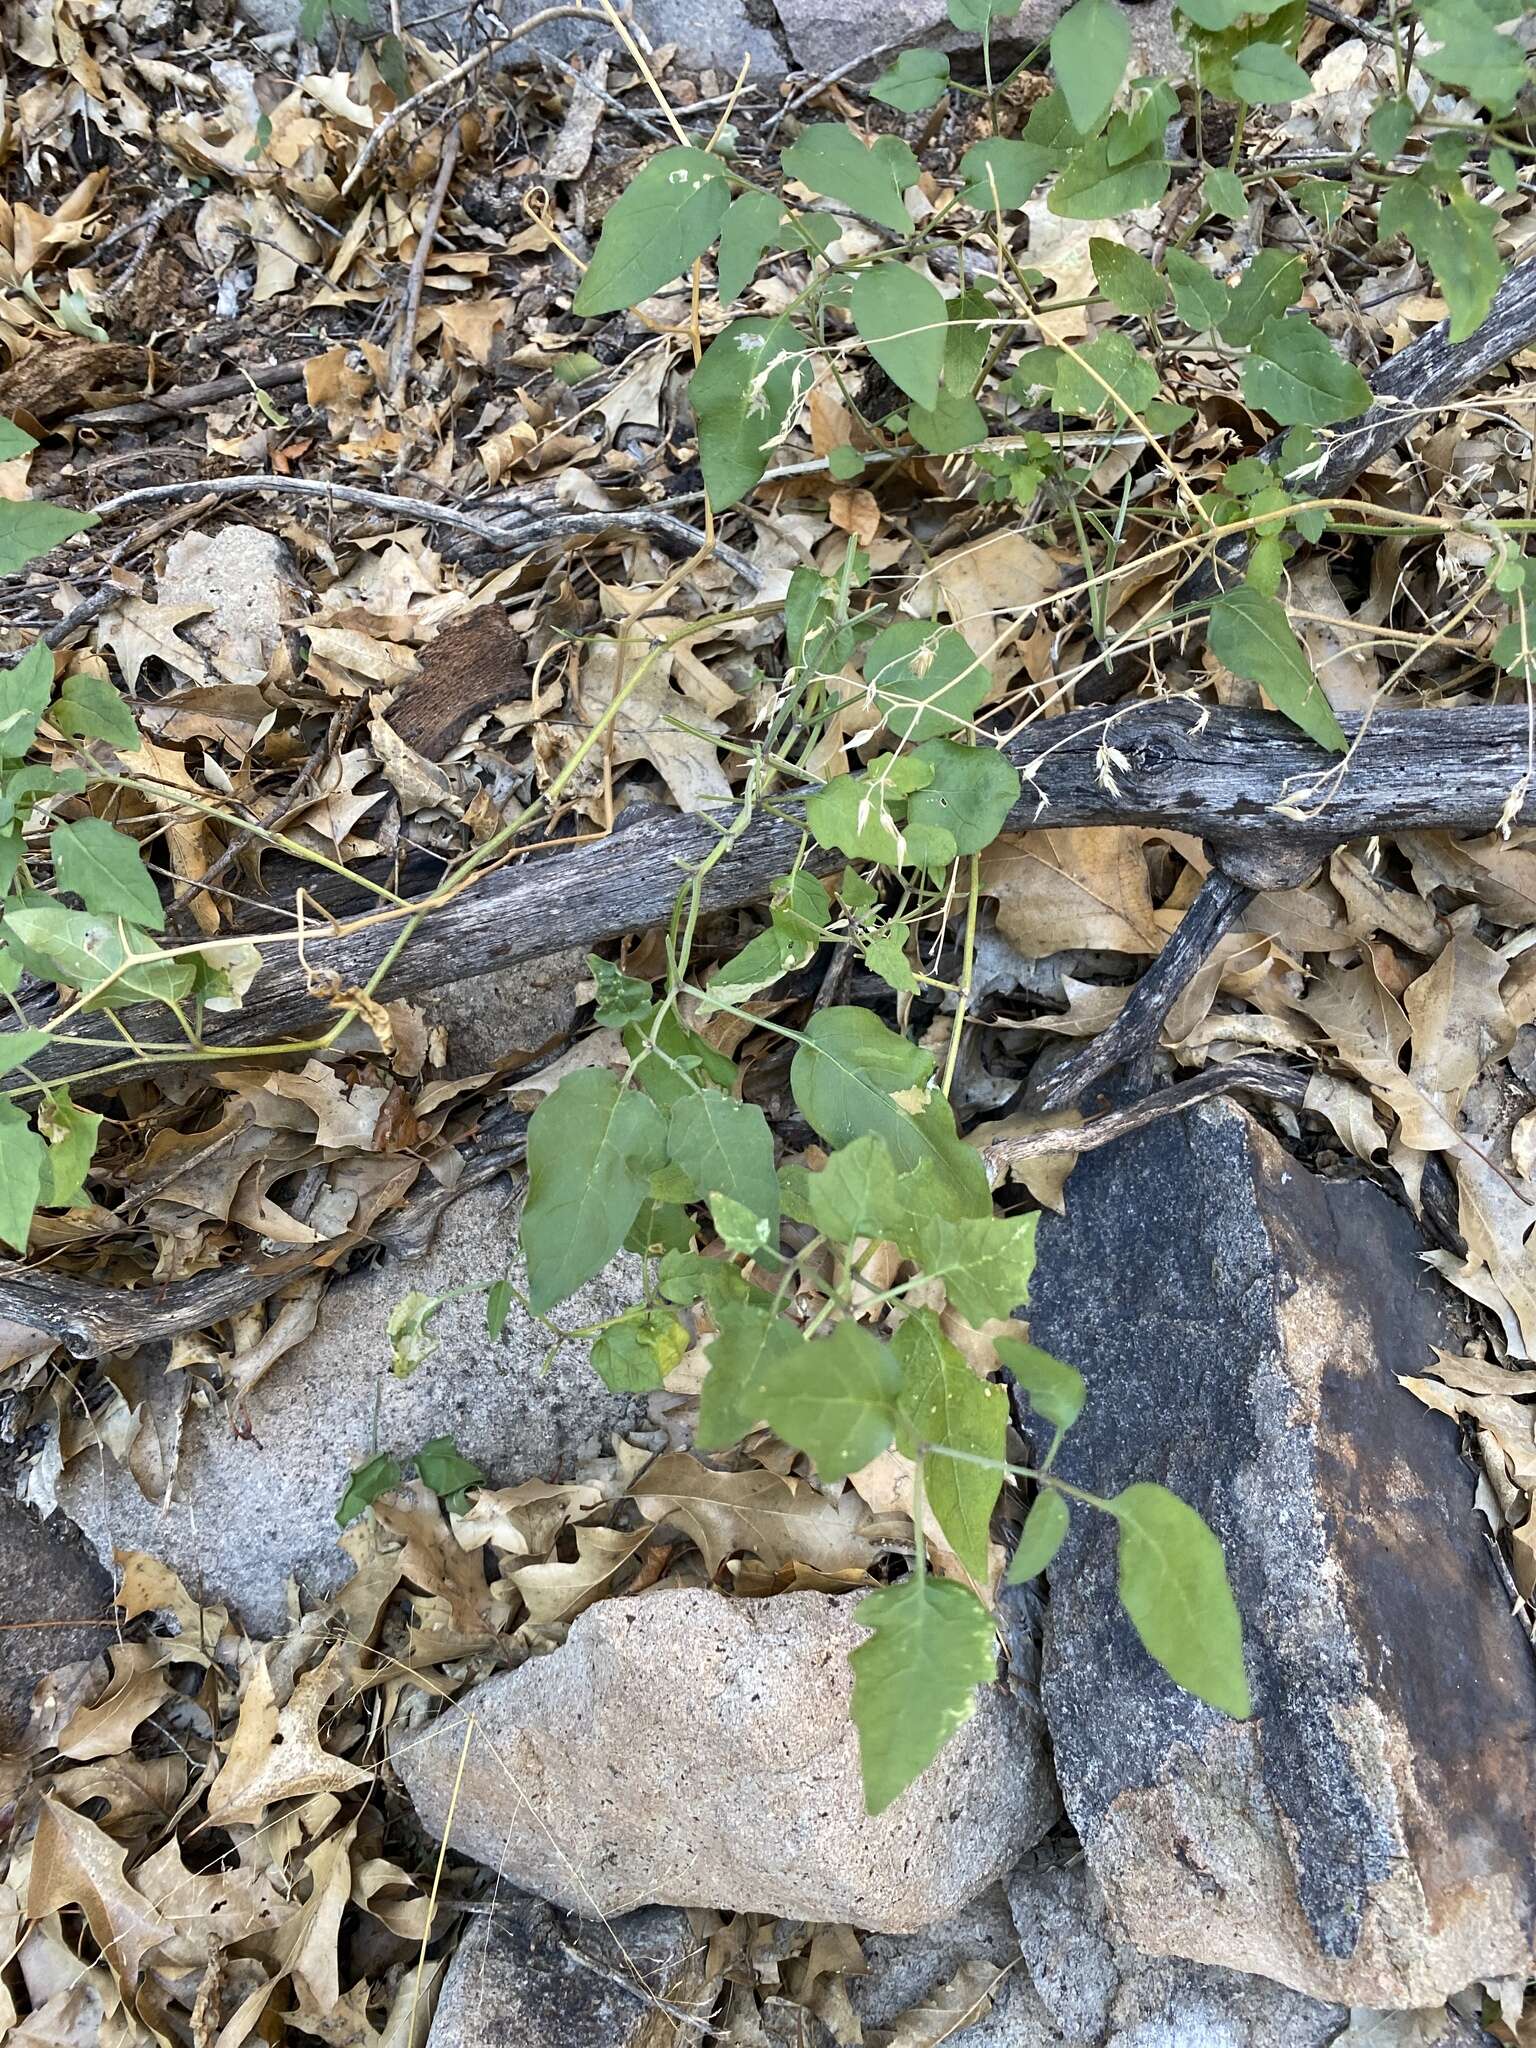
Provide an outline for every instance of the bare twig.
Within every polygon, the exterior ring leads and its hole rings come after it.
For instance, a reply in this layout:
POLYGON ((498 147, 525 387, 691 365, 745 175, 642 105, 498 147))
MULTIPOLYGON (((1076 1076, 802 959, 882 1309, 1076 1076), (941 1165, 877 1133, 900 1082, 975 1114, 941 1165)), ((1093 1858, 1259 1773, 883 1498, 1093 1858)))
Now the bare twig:
POLYGON ((1077 1127, 1018 1134, 984 1144, 981 1151, 993 1186, 1005 1178, 1015 1163, 1038 1158, 1097 1149, 1169 1115, 1179 1113, 1212 1098, 1234 1092, 1249 1092, 1299 1108, 1307 1091, 1308 1075, 1263 1062, 1240 1061, 1212 1067, 1191 1078, 1162 1088, 1132 1104, 1090 1120, 1077 1127))
POLYGON ((1047 1114, 1076 1100, 1090 1084, 1154 1044, 1161 1024, 1189 981, 1252 901, 1255 891, 1213 866, 1178 927, 1135 985, 1112 1023, 1050 1071, 1039 1087, 1031 1090, 1031 1107, 1047 1114))
POLYGON ((96 428, 144 426, 180 416, 203 405, 209 405, 246 394, 253 388, 268 391, 304 383, 305 365, 303 361, 260 366, 196 384, 176 387, 148 399, 73 415, 72 422, 96 428))
POLYGON ((459 154, 461 128, 456 124, 445 141, 440 166, 412 262, 391 376, 391 391, 397 405, 402 401, 410 368, 426 270, 459 154))

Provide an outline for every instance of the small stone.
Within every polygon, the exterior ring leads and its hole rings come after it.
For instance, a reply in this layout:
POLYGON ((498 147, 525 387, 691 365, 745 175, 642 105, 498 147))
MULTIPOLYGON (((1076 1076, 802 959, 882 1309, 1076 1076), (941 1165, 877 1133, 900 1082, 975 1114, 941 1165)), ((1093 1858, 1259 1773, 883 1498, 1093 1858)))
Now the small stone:
POLYGON ((1167 1120, 1082 1160, 1066 1185, 1066 1216, 1042 1218, 1029 1318, 1034 1341, 1085 1372, 1090 1400, 1056 1464, 1063 1478, 1109 1495, 1140 1479, 1166 1484, 1197 1508, 1222 1540, 1243 1625, 1254 1719, 1234 1723, 1177 1688, 1143 1651, 1115 1596, 1115 1531, 1109 1518, 1078 1510, 1053 1569, 1043 1689, 1064 1801, 1115 1917, 1146 1951, 1258 1973, 1324 2000, 1376 2008, 1435 2007, 1474 1980, 1529 1974, 1536 1914, 1530 1819, 1536 1812, 1536 1669, 1489 1556, 1454 1429, 1397 1386, 1455 1339, 1411 1219, 1373 1184, 1316 1178, 1245 1114, 1222 1104, 1167 1120))
POLYGON ((683 1913, 652 1908, 603 1924, 591 1923, 567 1929, 545 1903, 499 1892, 493 1916, 472 1922, 445 1975, 428 2038, 428 2048, 629 2048, 672 2048, 675 2041, 696 2037, 681 2025, 676 2010, 709 2013, 703 1994, 705 1945, 695 1938, 683 1913))
POLYGON ((179 627, 180 635, 208 656, 213 676, 230 683, 256 685, 264 681, 282 641, 285 621, 293 617, 301 600, 288 549, 281 539, 256 526, 226 525, 213 534, 189 533, 172 542, 156 585, 157 603, 167 607, 202 605, 212 609, 179 627))
POLYGON ((1042 1849, 1008 1880, 1008 1897, 1029 1980, 1049 2028, 1039 2039, 1066 2048, 1326 2048, 1350 2017, 1344 2007, 1319 2002, 1261 1977, 1143 1953, 1114 1927, 1100 1891, 1081 1855, 1061 1857, 1042 1849))
POLYGON ((1020 1945, 1004 1888, 998 1884, 947 1920, 910 1935, 867 1934, 862 1941, 866 1973, 846 1981, 850 2004, 866 2031, 891 2028, 913 2007, 930 2000, 954 1983, 966 1966, 984 1965, 992 1974, 991 2005, 984 2017, 943 2037, 956 2048, 1053 2048, 1056 2036, 1021 1964, 1020 1945))
MULTIPOLYGON (((286 1583, 291 1574, 311 1599, 327 1597, 351 1574, 334 1516, 351 1471, 380 1450, 405 1458, 434 1436, 446 1435, 497 1484, 571 1476, 580 1443, 625 1427, 639 1412, 633 1399, 609 1394, 589 1365, 586 1344, 565 1344, 545 1373, 549 1335, 514 1308, 499 1345, 488 1338, 484 1294, 446 1302, 430 1328, 440 1348, 406 1380, 393 1376, 386 1324, 394 1305, 410 1290, 436 1295, 482 1285, 511 1270, 516 1256, 516 1211, 503 1184, 471 1191, 447 1209, 426 1258, 383 1263, 335 1284, 325 1296, 313 1334, 267 1372, 241 1405, 240 1429, 219 1402, 188 1414, 167 1503, 145 1499, 129 1472, 104 1452, 78 1455, 60 1475, 58 1501, 110 1562, 114 1549, 147 1551, 171 1566, 198 1597, 224 1602, 257 1634, 276 1635, 287 1627, 286 1583)), ((625 1311, 637 1297, 636 1262, 623 1258, 561 1306, 568 1327, 592 1324, 625 1311)))
POLYGON ((44 1523, 18 1502, 0 1495, 0 1612, 6 1625, 0 1633, 0 1748, 19 1738, 26 1725, 37 1681, 54 1669, 98 1656, 118 1639, 109 1619, 113 1591, 111 1577, 60 1516, 44 1523))
POLYGON ((452 1846, 571 1911, 607 1915, 643 1904, 695 1905, 905 1932, 947 1917, 1000 1878, 1050 1824, 1058 1808, 1034 1702, 993 1687, 983 1692, 974 1717, 911 1788, 877 1818, 864 1811, 847 1655, 863 1639, 856 1600, 809 1593, 736 1601, 706 1589, 662 1589, 637 1598, 604 1600, 577 1618, 563 1647, 476 1687, 425 1735, 413 1731, 394 1763, 427 1829, 441 1835, 460 1766, 466 1712, 477 1729, 452 1817, 452 1846))

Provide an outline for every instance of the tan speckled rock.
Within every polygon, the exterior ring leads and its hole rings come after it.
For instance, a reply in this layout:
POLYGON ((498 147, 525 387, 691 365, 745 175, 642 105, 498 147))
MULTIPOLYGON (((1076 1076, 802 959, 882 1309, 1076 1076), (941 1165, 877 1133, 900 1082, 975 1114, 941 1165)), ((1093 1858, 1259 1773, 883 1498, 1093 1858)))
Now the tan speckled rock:
POLYGON ((857 1600, 801 1592, 763 1601, 733 1600, 706 1589, 662 1590, 639 1598, 604 1601, 578 1617, 564 1647, 476 1687, 425 1736, 410 1734, 394 1761, 426 1827, 441 1834, 460 1767, 466 1711, 476 1723, 451 1825, 451 1847, 496 1869, 503 1878, 579 1913, 612 1915, 644 1904, 701 1905, 905 1933, 945 1918, 999 1879, 1042 1834, 1059 1808, 1034 1701, 995 1687, 984 1690, 975 1716, 913 1787, 877 1818, 864 1812, 855 1732, 849 1719, 848 1653, 862 1640, 857 1600))

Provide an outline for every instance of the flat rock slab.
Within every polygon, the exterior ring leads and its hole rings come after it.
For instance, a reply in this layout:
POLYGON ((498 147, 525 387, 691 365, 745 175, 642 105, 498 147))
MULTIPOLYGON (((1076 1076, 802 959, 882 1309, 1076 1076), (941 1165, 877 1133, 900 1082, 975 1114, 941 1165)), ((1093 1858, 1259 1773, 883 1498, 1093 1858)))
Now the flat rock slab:
POLYGON ((733 1600, 709 1590, 663 1589, 638 1598, 605 1600, 578 1617, 563 1647, 476 1687, 425 1735, 413 1734, 394 1763, 426 1827, 441 1837, 460 1768, 466 1711, 476 1727, 451 1824, 451 1847, 560 1905, 588 1915, 620 1913, 642 1904, 697 1905, 905 1932, 945 1918, 1000 1878, 1043 1833, 1059 1808, 1034 1704, 995 1687, 984 1691, 974 1718, 915 1785, 877 1818, 864 1812, 847 1655, 863 1639, 856 1600, 801 1592, 763 1601, 733 1600))
MULTIPOLYGON (((434 1436, 446 1434, 498 1484, 565 1476, 638 1416, 634 1399, 610 1395, 589 1365, 585 1344, 567 1344, 543 1372, 549 1336, 514 1308, 499 1345, 488 1339, 482 1293, 443 1306, 431 1328, 440 1349, 405 1381, 392 1376, 387 1321, 399 1298, 413 1290, 437 1295, 486 1282, 509 1270, 515 1254, 516 1212, 505 1184, 472 1191, 448 1208, 425 1258, 384 1263, 338 1283, 325 1296, 313 1334, 269 1371, 243 1403, 241 1430, 222 1403, 190 1412, 167 1501, 146 1500, 132 1476, 105 1453, 86 1452, 67 1465, 57 1487, 60 1504, 110 1562, 115 1550, 146 1550, 174 1568, 196 1594, 225 1603, 258 1635, 280 1634, 288 1624, 286 1585, 291 1574, 311 1599, 335 1592, 353 1567, 338 1545, 334 1514, 351 1471, 381 1449, 406 1457, 434 1436)), ((636 1299, 635 1262, 623 1259, 561 1307, 564 1323, 575 1328, 618 1314, 636 1299)))
POLYGON ((493 1916, 472 1922, 445 1975, 428 2039, 428 2048, 622 2048, 668 2048, 689 2037, 676 2016, 677 2010, 708 2012, 703 2000, 705 1944, 695 1938, 683 1913, 653 1908, 600 1925, 568 1930, 546 1903, 502 1894, 492 1899, 493 1916))
POLYGON ((21 1504, 0 1494, 0 1618, 6 1626, 0 1632, 0 1749, 19 1737, 25 1727, 34 1690, 42 1676, 62 1666, 98 1656, 119 1639, 109 1619, 113 1588, 111 1576, 89 1552, 61 1516, 46 1524, 21 1504))
POLYGON ((202 651, 208 662, 208 680, 255 686, 261 684, 283 639, 283 621, 301 611, 303 600, 286 543, 259 527, 228 524, 211 534, 188 533, 172 542, 157 582, 157 602, 164 607, 204 607, 203 615, 183 623, 178 636, 202 651))
POLYGON ((1528 1973, 1536 1921, 1536 1666, 1516 1627, 1472 1510, 1473 1479, 1459 1457, 1456 1432, 1396 1385, 1454 1339, 1410 1218, 1372 1184, 1317 1179, 1241 1111, 1215 1105, 1157 1126, 1081 1161, 1067 1185, 1065 1217, 1044 1217, 1030 1309, 1034 1340, 1086 1372, 1090 1399, 1058 1465, 1064 1477, 1109 1494, 1139 1479, 1164 1482, 1197 1507, 1223 1541, 1243 1622, 1255 1719, 1235 1724, 1177 1689, 1143 1652, 1115 1599, 1115 1538, 1109 1519, 1079 1512, 1053 1571, 1043 1690, 1064 1800, 1114 1914, 1141 1948, 1265 1975, 1322 1999, 1381 2009, 1437 2005, 1473 1980, 1528 1973))

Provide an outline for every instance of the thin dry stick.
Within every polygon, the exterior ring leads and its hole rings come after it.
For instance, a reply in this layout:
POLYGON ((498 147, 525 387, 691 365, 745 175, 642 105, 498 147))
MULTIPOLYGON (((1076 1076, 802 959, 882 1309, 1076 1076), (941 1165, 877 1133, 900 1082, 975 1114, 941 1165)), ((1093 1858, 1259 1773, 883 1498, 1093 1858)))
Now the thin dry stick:
POLYGON ((411 363, 426 269, 437 233, 460 148, 460 127, 456 124, 445 142, 439 171, 413 258, 391 377, 391 392, 397 405, 402 401, 411 363))
POLYGON ((251 389, 268 391, 304 382, 305 366, 304 361, 260 366, 196 384, 175 387, 152 398, 72 415, 71 423, 100 427, 143 426, 173 418, 200 406, 249 393, 251 389))
POLYGON ((341 187, 341 196, 347 197, 387 138, 410 116, 428 102, 449 91, 478 72, 509 43, 527 36, 536 28, 553 21, 574 18, 602 23, 602 16, 581 5, 556 5, 538 11, 519 23, 505 26, 505 34, 491 40, 453 69, 434 80, 394 108, 369 135, 341 187))

